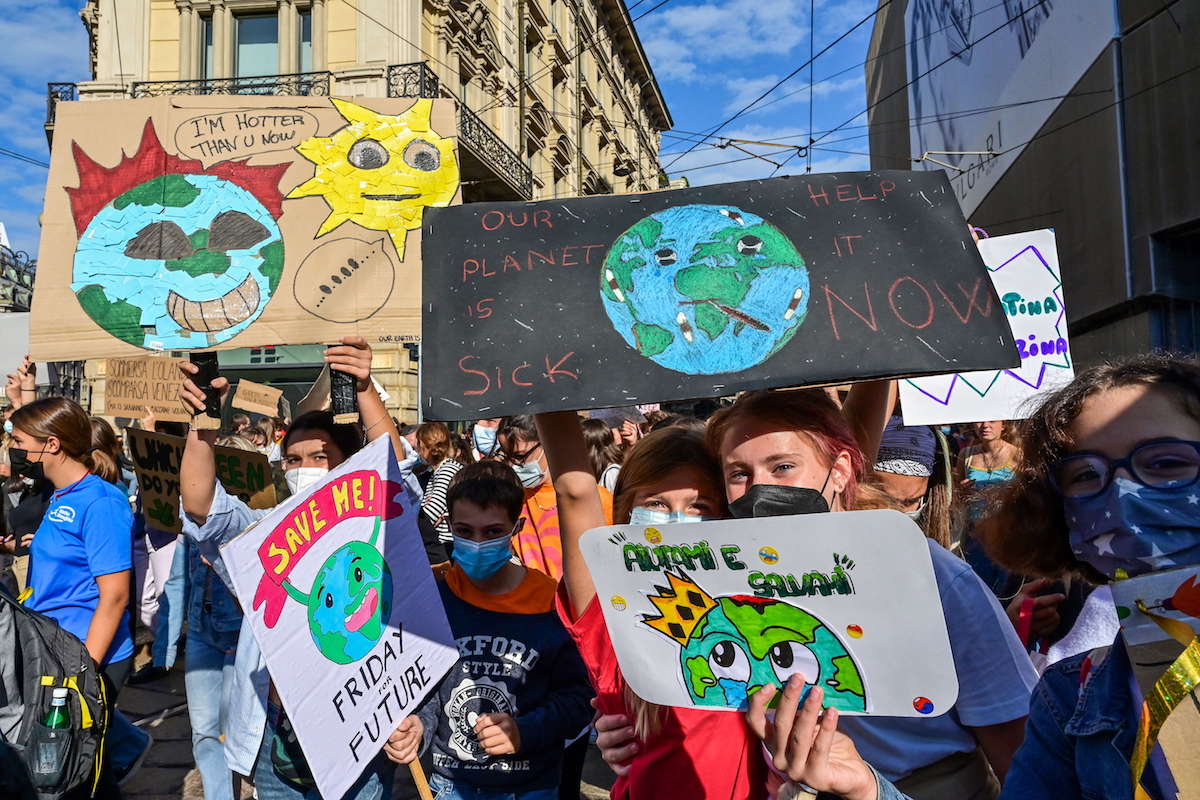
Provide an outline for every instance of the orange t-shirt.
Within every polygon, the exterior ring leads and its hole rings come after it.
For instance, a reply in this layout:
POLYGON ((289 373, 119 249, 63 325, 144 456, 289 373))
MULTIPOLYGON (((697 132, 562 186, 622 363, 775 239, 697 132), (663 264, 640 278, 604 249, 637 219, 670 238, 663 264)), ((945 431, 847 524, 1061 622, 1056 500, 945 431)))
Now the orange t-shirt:
MULTIPOLYGON (((524 510, 525 524, 515 538, 515 546, 518 555, 524 565, 544 573, 557 582, 562 576, 562 549, 556 495, 552 485, 548 482, 539 487, 537 491, 526 499, 524 510)), ((603 504, 606 524, 612 524, 612 494, 602 487, 597 487, 603 504)))
POLYGON ((445 580, 448 588, 460 599, 474 607, 494 612, 523 615, 547 613, 554 610, 557 584, 543 573, 528 569, 521 583, 512 591, 497 595, 483 593, 471 582, 459 564, 455 563, 446 574, 445 580))

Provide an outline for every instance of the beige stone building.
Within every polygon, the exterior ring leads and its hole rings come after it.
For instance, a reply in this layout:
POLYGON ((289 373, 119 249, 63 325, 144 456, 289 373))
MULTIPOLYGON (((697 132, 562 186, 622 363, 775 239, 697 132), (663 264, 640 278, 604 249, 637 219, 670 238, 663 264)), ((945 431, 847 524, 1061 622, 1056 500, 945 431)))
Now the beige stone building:
MULTIPOLYGON (((661 133, 672 126, 671 117, 623 0, 88 0, 80 14, 90 35, 92 80, 49 86, 47 132, 52 142, 55 106, 59 101, 174 95, 228 94, 447 97, 458 100, 460 153, 464 201, 521 200, 652 190, 666 184, 658 158, 661 133)), ((392 397, 389 404, 403 421, 414 421, 418 412, 415 349, 376 350, 378 378, 392 397)), ((303 350, 277 347, 271 355, 233 352, 222 357, 256 381, 305 370, 303 350)), ((89 365, 93 393, 103 391, 99 365, 89 365)))

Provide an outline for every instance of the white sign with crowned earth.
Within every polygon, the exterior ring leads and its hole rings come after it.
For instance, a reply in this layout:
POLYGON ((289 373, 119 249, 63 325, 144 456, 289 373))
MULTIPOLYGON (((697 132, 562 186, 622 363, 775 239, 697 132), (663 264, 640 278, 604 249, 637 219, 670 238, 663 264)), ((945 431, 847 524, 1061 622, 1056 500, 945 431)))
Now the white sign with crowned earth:
POLYGON ((637 696, 657 705, 745 709, 748 696, 769 682, 780 686, 796 672, 825 691, 824 704, 850 714, 914 717, 946 713, 957 700, 958 684, 927 539, 913 521, 898 512, 882 510, 654 526, 618 525, 588 531, 580 542, 624 677, 637 696))
POLYGON ((342 797, 384 745, 391 732, 434 688, 459 657, 417 526, 418 509, 409 504, 389 438, 383 437, 364 448, 303 494, 293 496, 222 549, 222 555, 273 680, 323 797, 342 797))

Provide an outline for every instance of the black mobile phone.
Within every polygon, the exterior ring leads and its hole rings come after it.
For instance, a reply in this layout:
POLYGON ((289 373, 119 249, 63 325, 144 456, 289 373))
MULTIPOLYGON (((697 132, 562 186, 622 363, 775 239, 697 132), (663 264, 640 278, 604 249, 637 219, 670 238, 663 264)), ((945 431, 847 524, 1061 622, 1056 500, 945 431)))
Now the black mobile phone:
POLYGON ((212 381, 219 377, 218 356, 216 352, 198 352, 190 354, 190 361, 198 367, 198 372, 193 378, 193 382, 205 395, 205 412, 208 417, 219 418, 221 414, 218 390, 212 387, 212 381))
POLYGON ((352 374, 330 369, 330 385, 331 407, 335 422, 339 424, 351 424, 359 421, 359 411, 357 401, 357 380, 352 374))

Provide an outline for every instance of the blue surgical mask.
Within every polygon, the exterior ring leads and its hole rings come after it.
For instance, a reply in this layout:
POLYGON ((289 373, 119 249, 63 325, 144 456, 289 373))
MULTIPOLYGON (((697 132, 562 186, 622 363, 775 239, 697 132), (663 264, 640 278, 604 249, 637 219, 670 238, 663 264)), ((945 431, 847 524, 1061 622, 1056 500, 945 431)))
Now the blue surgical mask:
POLYGON ((483 456, 490 456, 495 453, 497 446, 497 428, 483 426, 475 423, 472 434, 474 445, 477 451, 483 456))
POLYGON ((472 580, 485 580, 496 574, 511 558, 511 540, 513 533, 509 535, 481 542, 459 537, 454 539, 453 559, 472 580))
POLYGON ((681 511, 663 512, 640 507, 636 507, 631 510, 630 525, 660 525, 674 523, 694 523, 708 521, 713 518, 687 514, 681 511))
POLYGON ((1148 572, 1200 564, 1200 485, 1179 489, 1147 487, 1118 475, 1102 494, 1086 498, 1065 498, 1064 507, 1068 524, 1070 546, 1078 558, 1112 579, 1116 579, 1120 569, 1129 577, 1148 572))
POLYGON ((532 489, 537 487, 543 482, 544 474, 538 461, 535 459, 513 467, 514 471, 524 487, 528 489, 532 489))
POLYGON ((940 426, 939 429, 942 434, 948 436, 951 434, 952 430, 950 426, 940 426))

